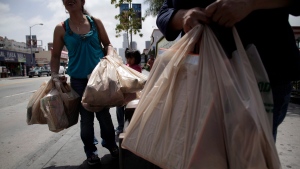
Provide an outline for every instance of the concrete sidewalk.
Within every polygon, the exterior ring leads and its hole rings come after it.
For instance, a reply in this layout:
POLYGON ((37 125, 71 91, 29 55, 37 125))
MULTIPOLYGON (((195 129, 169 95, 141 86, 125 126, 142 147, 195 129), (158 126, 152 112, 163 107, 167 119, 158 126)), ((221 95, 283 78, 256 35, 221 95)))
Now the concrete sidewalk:
MULTIPOLYGON (((98 145, 99 156, 102 161, 102 165, 97 166, 89 167, 85 160, 85 156, 82 143, 80 137, 80 130, 79 123, 69 129, 67 133, 62 137, 40 157, 27 167, 31 169, 38 169, 42 168, 51 169, 81 169, 90 168, 113 169, 119 169, 119 163, 118 159, 112 159, 110 155, 108 150, 104 148, 100 145, 98 145)), ((276 144, 277 148, 279 154, 283 169, 300 169, 300 105, 291 103, 289 107, 288 113, 282 125, 280 125, 278 133, 278 139, 276 144)), ((136 156, 129 152, 125 152, 126 159, 124 163, 125 165, 125 169, 143 169, 152 168, 150 169, 159 168, 136 156)), ((112 108, 110 112, 111 112, 112 119, 115 126, 117 125, 117 121, 115 113, 115 108, 112 108)), ((100 140, 99 132, 100 133, 99 125, 95 120, 95 133, 98 139, 100 140)), ((26 166, 22 166, 23 169, 26 166)))
POLYGON ((300 104, 298 104, 290 103, 287 115, 285 119, 278 129, 276 146, 280 159, 282 165, 282 169, 300 169, 300 104))
MULTIPOLYGON (((75 169, 80 168, 78 169, 93 168, 99 168, 101 165, 89 167, 86 161, 85 162, 86 158, 83 147, 83 144, 80 137, 80 127, 79 123, 70 128, 66 134, 62 137, 53 145, 42 155, 31 164, 28 166, 28 169, 39 169, 43 168, 50 169, 64 169, 62 168, 71 169, 75 169)), ((118 169, 118 159, 112 159, 108 150, 102 147, 100 143, 97 145, 99 156, 102 161, 101 169, 118 169)), ((94 125, 96 138, 101 142, 100 133, 100 127, 95 117, 94 125)), ((117 125, 116 112, 116 108, 109 109, 115 126, 117 125)), ((26 167, 24 166, 20 166, 21 168, 26 167)))
MULTIPOLYGON (((23 164, 22 166, 18 166, 18 168, 22 169, 26 168, 31 169, 42 169, 40 168, 49 169, 85 169, 90 168, 113 169, 119 169, 119 159, 113 159, 107 149, 102 147, 100 143, 97 145, 99 156, 101 159, 102 165, 89 166, 86 161, 85 152, 84 154, 83 144, 80 137, 80 128, 79 124, 71 127, 66 134, 62 137, 44 153, 38 158, 30 164, 23 164)), ((123 153, 126 155, 126 159, 130 161, 123 169, 145 169, 149 168, 154 169, 158 167, 136 156, 130 152, 127 151, 123 153)), ((101 142, 100 133, 100 127, 95 117, 94 125, 96 138, 101 142)), ((116 111, 115 107, 110 109, 112 119, 115 127, 117 126, 116 111)), ((116 136, 116 142, 118 139, 116 136)))

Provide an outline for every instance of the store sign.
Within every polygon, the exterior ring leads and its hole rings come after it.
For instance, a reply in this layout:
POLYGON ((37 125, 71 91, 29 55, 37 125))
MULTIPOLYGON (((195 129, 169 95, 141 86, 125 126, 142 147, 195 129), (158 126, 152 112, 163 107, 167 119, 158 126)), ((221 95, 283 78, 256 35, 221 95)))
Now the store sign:
POLYGON ((5 58, 5 60, 17 60, 17 54, 14 52, 7 52, 5 58))
POLYGON ((0 61, 13 62, 26 62, 26 55, 31 55, 29 54, 23 53, 11 51, 3 50, 0 49, 0 61))
POLYGON ((26 54, 21 53, 17 53, 18 61, 18 62, 22 62, 25 63, 26 61, 26 54))

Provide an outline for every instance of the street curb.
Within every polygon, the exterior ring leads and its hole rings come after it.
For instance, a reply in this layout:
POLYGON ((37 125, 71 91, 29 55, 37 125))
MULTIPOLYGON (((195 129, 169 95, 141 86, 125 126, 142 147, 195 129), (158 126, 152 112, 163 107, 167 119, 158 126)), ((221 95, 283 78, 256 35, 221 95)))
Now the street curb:
POLYGON ((19 79, 25 79, 30 77, 27 76, 19 76, 15 77, 10 77, 4 78, 0 78, 0 81, 10 80, 19 79))
POLYGON ((40 169, 46 166, 55 156, 68 141, 80 130, 80 128, 77 124, 76 126, 71 127, 67 133, 63 136, 53 145, 42 155, 31 165, 27 168, 34 169, 40 169))

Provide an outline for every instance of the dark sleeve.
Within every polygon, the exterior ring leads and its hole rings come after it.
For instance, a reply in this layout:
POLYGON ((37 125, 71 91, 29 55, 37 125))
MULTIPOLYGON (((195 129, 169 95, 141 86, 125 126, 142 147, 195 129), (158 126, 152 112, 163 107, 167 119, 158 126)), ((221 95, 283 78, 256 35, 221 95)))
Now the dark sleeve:
POLYGON ((172 41, 176 39, 181 32, 181 30, 179 31, 175 31, 171 29, 168 29, 169 26, 168 26, 172 18, 177 11, 174 8, 172 4, 172 0, 164 0, 164 2, 161 8, 157 17, 156 23, 159 29, 168 41, 172 41))
POLYGON ((290 7, 290 11, 289 9, 290 14, 296 16, 300 16, 300 0, 293 0, 291 6, 290 7))

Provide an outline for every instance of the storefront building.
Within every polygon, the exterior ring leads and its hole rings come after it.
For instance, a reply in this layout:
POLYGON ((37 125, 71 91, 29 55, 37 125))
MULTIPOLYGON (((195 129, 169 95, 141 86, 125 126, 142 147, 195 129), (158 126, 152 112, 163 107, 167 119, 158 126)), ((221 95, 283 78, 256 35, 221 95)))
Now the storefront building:
POLYGON ((1 76, 2 78, 12 76, 26 76, 27 72, 26 70, 28 66, 32 66, 34 63, 32 65, 31 60, 31 55, 27 53, 23 53, 19 52, 4 50, 5 49, 0 49, 0 66, 1 66, 0 70, 1 76))
MULTIPOLYGON (((35 52, 35 56, 36 66, 50 67, 51 56, 52 50, 51 48, 51 51, 44 51, 36 53, 35 52)), ((68 52, 64 51, 61 52, 60 61, 60 65, 66 67, 68 62, 68 52)))
MULTIPOLYGON (((25 53, 0 49, 0 78, 4 78, 14 76, 27 76, 29 71, 34 67, 39 66, 47 67, 50 68, 51 52, 52 51, 42 51, 37 53, 33 53, 32 57, 29 53, 25 53), (33 62, 30 61, 33 60, 33 62)), ((60 64, 61 65, 65 67, 67 66, 68 58, 68 52, 62 51, 61 55, 60 64)))

